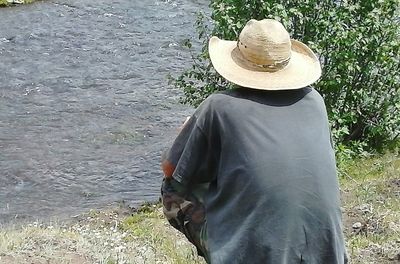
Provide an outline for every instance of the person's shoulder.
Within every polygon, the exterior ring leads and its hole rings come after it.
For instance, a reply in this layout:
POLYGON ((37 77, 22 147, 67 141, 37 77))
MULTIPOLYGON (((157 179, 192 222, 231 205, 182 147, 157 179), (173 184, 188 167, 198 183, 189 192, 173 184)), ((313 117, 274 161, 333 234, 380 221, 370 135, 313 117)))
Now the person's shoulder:
POLYGON ((231 99, 233 91, 231 90, 226 90, 228 91, 224 91, 216 92, 212 94, 207 98, 210 102, 214 103, 218 103, 222 101, 226 101, 231 99))
POLYGON ((314 88, 310 88, 310 92, 305 96, 305 102, 308 106, 313 108, 315 112, 326 113, 326 105, 323 96, 314 88))
POLYGON ((310 92, 306 95, 312 98, 320 103, 324 104, 324 99, 322 95, 314 88, 310 87, 308 87, 309 91, 310 92))
POLYGON ((308 92, 309 90, 309 94, 316 97, 317 98, 322 98, 322 96, 315 88, 311 87, 306 87, 305 90, 306 88, 308 92))
POLYGON ((204 100, 200 106, 200 107, 204 108, 208 108, 213 109, 217 108, 232 100, 231 91, 224 91, 220 92, 216 92, 210 95, 204 100))

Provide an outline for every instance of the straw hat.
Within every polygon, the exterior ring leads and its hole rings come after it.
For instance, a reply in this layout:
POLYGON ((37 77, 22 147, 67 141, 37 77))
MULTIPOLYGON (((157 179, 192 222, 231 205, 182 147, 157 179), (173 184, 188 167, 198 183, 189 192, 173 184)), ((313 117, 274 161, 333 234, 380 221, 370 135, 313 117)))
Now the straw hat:
POLYGON ((313 83, 318 80, 321 75, 321 67, 318 59, 311 49, 304 44, 295 40, 291 40, 288 33, 280 22, 272 19, 265 19, 260 21, 252 19, 246 25, 240 34, 238 41, 230 41, 222 40, 217 37, 212 37, 209 42, 209 52, 212 63, 217 72, 229 81, 243 87, 265 90, 285 90, 302 88, 313 83))

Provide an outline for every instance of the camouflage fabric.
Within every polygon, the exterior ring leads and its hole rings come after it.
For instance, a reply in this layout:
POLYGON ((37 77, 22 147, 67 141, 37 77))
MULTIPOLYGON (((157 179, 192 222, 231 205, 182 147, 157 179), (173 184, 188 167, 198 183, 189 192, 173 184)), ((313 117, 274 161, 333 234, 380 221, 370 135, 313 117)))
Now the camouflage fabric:
POLYGON ((199 255, 203 257, 210 264, 207 247, 207 239, 205 209, 202 200, 202 195, 204 186, 198 186, 194 192, 184 193, 181 184, 172 178, 170 179, 164 179, 161 190, 163 206, 163 211, 165 216, 171 225, 186 236, 189 241, 196 247, 199 255))

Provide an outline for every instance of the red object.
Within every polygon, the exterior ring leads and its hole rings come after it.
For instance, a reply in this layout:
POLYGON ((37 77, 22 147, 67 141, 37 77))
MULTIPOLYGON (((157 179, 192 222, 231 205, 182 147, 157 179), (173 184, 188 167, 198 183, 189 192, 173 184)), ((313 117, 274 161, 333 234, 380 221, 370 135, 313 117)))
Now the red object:
POLYGON ((172 163, 167 160, 164 160, 162 163, 162 169, 166 178, 168 178, 172 177, 172 175, 175 169, 175 167, 172 163))

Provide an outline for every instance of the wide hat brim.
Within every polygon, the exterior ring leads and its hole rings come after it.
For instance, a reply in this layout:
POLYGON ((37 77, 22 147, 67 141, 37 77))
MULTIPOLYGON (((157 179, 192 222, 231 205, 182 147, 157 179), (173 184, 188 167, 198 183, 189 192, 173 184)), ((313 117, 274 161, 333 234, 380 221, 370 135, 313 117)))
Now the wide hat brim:
POLYGON ((216 71, 227 80, 242 87, 265 90, 282 90, 299 89, 307 86, 313 83, 319 79, 321 75, 321 68, 319 60, 309 47, 299 41, 291 40, 291 57, 289 62, 284 68, 274 72, 262 71, 256 70, 239 61, 237 58, 240 54, 236 41, 230 41, 222 40, 217 37, 212 37, 209 42, 209 53, 211 61, 216 71))

